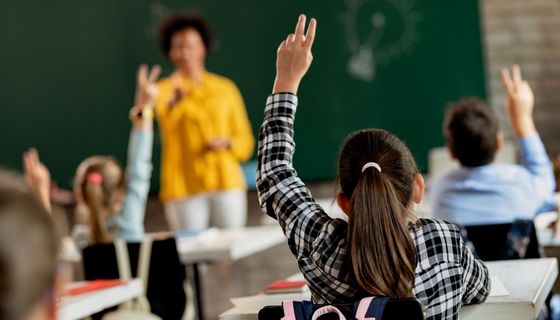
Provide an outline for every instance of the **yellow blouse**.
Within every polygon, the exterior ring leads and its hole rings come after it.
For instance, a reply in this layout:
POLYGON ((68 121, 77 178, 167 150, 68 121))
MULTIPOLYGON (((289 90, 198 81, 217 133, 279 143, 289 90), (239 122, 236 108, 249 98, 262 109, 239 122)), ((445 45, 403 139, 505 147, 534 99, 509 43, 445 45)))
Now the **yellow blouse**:
POLYGON ((200 83, 195 85, 188 79, 180 79, 180 85, 184 92, 183 98, 173 107, 169 107, 169 102, 174 95, 174 86, 170 77, 162 80, 157 84, 160 93, 156 102, 156 111, 162 142, 160 197, 162 201, 173 200, 196 194, 215 191, 246 188, 240 162, 248 160, 252 154, 255 142, 242 97, 236 85, 230 79, 211 73, 205 73, 200 83), (230 138, 231 146, 228 150, 212 151, 207 150, 207 144, 211 139, 218 138, 230 138))

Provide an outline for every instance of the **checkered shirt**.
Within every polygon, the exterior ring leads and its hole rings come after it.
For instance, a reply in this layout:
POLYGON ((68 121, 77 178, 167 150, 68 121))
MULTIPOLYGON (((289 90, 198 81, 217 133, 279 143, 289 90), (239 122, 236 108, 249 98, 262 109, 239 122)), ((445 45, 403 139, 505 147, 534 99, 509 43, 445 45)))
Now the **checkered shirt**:
MULTIPOLYGON (((351 266, 348 262, 347 235, 347 223, 340 219, 333 219, 315 202, 305 184, 301 181, 293 167, 292 160, 295 149, 294 137, 294 121, 298 99, 294 94, 280 93, 268 97, 259 139, 257 183, 260 204, 265 213, 277 219, 287 238, 290 249, 297 259, 299 267, 310 287, 314 303, 346 303, 355 301, 364 295, 351 275, 351 266)), ((487 268, 482 262, 475 259, 469 249, 465 245, 457 226, 441 221, 421 218, 418 223, 411 227, 410 234, 416 246, 418 255, 414 293, 421 303, 426 307, 425 314, 426 319, 458 319, 460 306, 464 304, 479 303, 486 299, 490 290, 490 282, 487 268)))

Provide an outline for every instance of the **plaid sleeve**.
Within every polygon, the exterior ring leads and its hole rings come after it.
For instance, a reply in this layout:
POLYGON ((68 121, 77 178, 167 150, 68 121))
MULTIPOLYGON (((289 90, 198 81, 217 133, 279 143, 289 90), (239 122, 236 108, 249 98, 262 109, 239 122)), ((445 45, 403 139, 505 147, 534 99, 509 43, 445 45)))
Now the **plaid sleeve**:
POLYGON ((461 265, 463 269, 462 276, 463 287, 464 292, 462 298, 463 304, 472 304, 484 302, 489 295, 491 286, 490 281, 489 272, 485 264, 481 261, 475 258, 461 237, 460 241, 461 245, 461 265))
POLYGON ((348 271, 343 269, 346 252, 345 240, 347 224, 341 220, 330 218, 316 202, 293 168, 292 161, 295 148, 293 127, 298 99, 295 95, 287 93, 270 95, 267 100, 263 123, 260 130, 258 153, 257 189, 261 208, 265 213, 278 220, 287 238, 291 250, 298 260, 299 266, 309 284, 315 301, 324 302, 346 301, 354 296, 356 291, 348 282, 348 271))

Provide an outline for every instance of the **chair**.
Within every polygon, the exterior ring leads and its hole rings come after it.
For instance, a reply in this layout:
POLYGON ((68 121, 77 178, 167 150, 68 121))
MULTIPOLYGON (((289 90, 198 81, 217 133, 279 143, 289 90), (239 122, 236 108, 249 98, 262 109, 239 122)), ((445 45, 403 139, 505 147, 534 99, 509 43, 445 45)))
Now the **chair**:
MULTIPOLYGON (((422 307, 416 299, 390 299, 385 306, 382 318, 382 320, 422 320, 424 319, 422 307)), ((259 311, 258 318, 260 320, 280 320, 283 316, 283 310, 281 306, 267 306, 259 311)), ((346 304, 334 304, 345 315, 347 319, 353 319, 353 304, 350 303, 346 304)), ((337 314, 326 314, 318 318, 321 320, 331 320, 338 319, 337 314)), ((316 310, 324 305, 314 305, 312 310, 316 310)))
POLYGON ((483 261, 491 261, 511 259, 523 259, 540 258, 544 256, 541 251, 538 241, 535 227, 531 220, 517 220, 512 223, 481 225, 462 226, 466 233, 466 240, 469 240, 474 246, 476 255, 483 261))
MULTIPOLYGON (((183 284, 185 280, 185 268, 180 262, 174 237, 167 239, 153 241, 146 296, 150 304, 151 312, 166 320, 175 320, 182 319, 185 311, 186 301, 186 296, 183 284)), ((112 242, 105 244, 98 244, 87 247, 83 250, 84 274, 86 280, 103 279, 119 279, 119 274, 115 247, 112 242)), ((139 254, 140 243, 127 243, 132 276, 136 276, 139 254)), ((101 312, 92 318, 102 317, 101 312)))

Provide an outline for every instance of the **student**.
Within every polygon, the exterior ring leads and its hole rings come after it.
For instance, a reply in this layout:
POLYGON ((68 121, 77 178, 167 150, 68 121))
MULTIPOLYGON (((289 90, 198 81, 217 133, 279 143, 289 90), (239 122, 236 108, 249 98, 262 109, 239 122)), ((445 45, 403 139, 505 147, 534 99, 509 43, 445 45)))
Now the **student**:
POLYGON ((211 225, 221 228, 236 228, 245 226, 247 213, 246 185, 240 163, 249 159, 253 152, 254 139, 242 96, 234 82, 224 77, 207 71, 205 65, 206 59, 211 49, 211 37, 208 25, 202 17, 190 14, 180 13, 168 16, 162 24, 160 30, 160 43, 162 52, 175 68, 173 74, 157 83, 161 93, 157 100, 156 110, 162 141, 161 176, 160 198, 164 204, 166 219, 171 230, 176 231, 186 229, 194 230, 207 228, 211 225))
POLYGON ((494 111, 484 103, 474 98, 465 99, 451 106, 447 111, 444 122, 444 133, 447 146, 452 156, 460 162, 461 168, 451 171, 434 184, 430 192, 430 198, 434 217, 463 225, 470 225, 508 223, 516 219, 533 219, 537 213, 557 210, 557 200, 554 193, 555 185, 553 170, 545 149, 536 129, 532 115, 534 103, 533 93, 528 83, 522 79, 520 68, 515 65, 512 70, 512 77, 507 69, 502 70, 502 78, 507 94, 507 113, 520 149, 522 165, 493 163, 496 152, 503 146, 503 136, 499 129, 498 119, 494 111))
POLYGON ((272 95, 268 97, 259 140, 257 186, 261 207, 270 216, 277 219, 288 239, 288 243, 311 290, 313 300, 318 303, 339 303, 354 302, 365 296, 387 296, 395 298, 417 297, 426 308, 425 315, 427 319, 458 319, 461 304, 484 302, 489 293, 490 285, 488 271, 483 263, 476 260, 464 243, 457 227, 441 221, 415 218, 412 205, 421 201, 424 190, 424 182, 407 147, 391 133, 378 129, 367 129, 355 132, 347 138, 341 149, 338 170, 338 203, 349 218, 349 223, 329 217, 314 200, 305 185, 298 177, 292 163, 295 144, 293 138, 298 86, 312 62, 311 48, 315 35, 316 21, 312 19, 304 36, 305 18, 302 14, 299 19, 295 33, 288 36, 278 49, 276 66, 277 72, 272 95))
MULTIPOLYGON (((160 66, 155 66, 149 71, 147 65, 142 65, 139 69, 137 76, 137 88, 135 104, 130 113, 132 128, 129 141, 126 174, 121 168, 115 158, 107 156, 93 156, 82 161, 77 170, 74 185, 74 191, 78 204, 78 210, 85 210, 87 215, 85 219, 90 226, 85 228, 76 227, 74 234, 78 246, 82 247, 90 243, 99 243, 111 241, 116 237, 129 241, 137 241, 142 239, 144 235, 144 217, 152 166, 151 159, 152 155, 153 127, 153 106, 157 91, 155 84, 161 70, 160 66)), ((46 208, 50 207, 48 192, 50 181, 47 168, 39 161, 38 152, 31 150, 24 155, 24 164, 26 175, 33 186, 34 192, 46 208)))
POLYGON ((45 209, 38 203, 22 178, 14 173, 0 170, 0 319, 21 320, 56 320, 56 291, 58 280, 56 262, 58 248, 53 224, 45 209))

